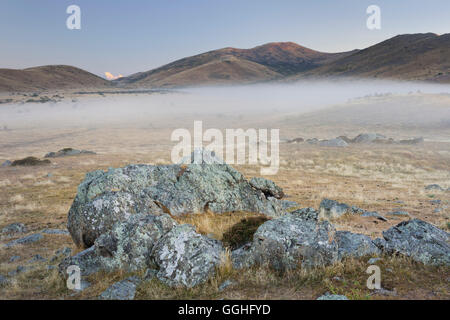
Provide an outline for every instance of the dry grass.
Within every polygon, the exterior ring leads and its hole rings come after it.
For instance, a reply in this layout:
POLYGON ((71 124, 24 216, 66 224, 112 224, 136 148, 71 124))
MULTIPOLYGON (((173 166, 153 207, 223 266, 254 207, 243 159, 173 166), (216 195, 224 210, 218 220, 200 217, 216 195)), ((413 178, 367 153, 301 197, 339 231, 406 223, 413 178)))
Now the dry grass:
MULTIPOLYGON (((296 201, 303 207, 318 207, 321 200, 326 197, 384 214, 394 210, 407 210, 412 217, 421 219, 450 230, 450 192, 424 191, 424 185, 435 183, 448 188, 450 179, 450 155, 447 143, 426 143, 425 146, 353 146, 341 149, 319 147, 300 144, 294 145, 280 144, 281 167, 277 175, 270 178, 283 188, 289 200, 296 201), (442 200, 441 206, 430 203, 431 199, 442 200), (443 210, 435 212, 438 207, 443 210)), ((97 155, 52 159, 52 165, 41 167, 0 168, 0 229, 10 223, 21 222, 27 226, 30 234, 46 228, 66 228, 67 213, 86 172, 137 163, 168 163, 168 151, 174 145, 169 140, 171 130, 134 128, 119 129, 101 128, 93 130, 83 128, 79 129, 34 129, 4 133, 8 146, 0 150, 4 159, 12 155, 17 158, 33 155, 41 157, 46 152, 68 146, 97 151, 97 155)), ((449 299, 449 269, 428 267, 400 258, 382 258, 382 287, 398 290, 398 297, 383 297, 374 295, 365 287, 367 259, 345 261, 332 266, 310 270, 297 270, 283 274, 264 268, 232 270, 228 253, 224 255, 216 276, 196 288, 170 288, 156 280, 144 282, 138 287, 137 299, 314 299, 325 292, 344 293, 352 299, 394 298, 399 299, 449 299), (217 288, 229 278, 234 284, 223 291, 217 288)), ((98 274, 89 278, 93 285, 78 295, 68 291, 55 270, 46 270, 47 263, 39 263, 33 269, 17 276, 11 285, 0 290, 0 299, 93 299, 114 282, 130 274, 120 273, 98 274)), ((0 274, 5 274, 26 263, 35 253, 50 259, 56 250, 66 246, 76 250, 70 236, 46 235, 43 241, 10 249, 0 248, 0 274), (9 260, 12 255, 22 256, 19 261, 10 264, 9 260)), ((254 213, 237 212, 218 215, 210 213, 175 217, 179 222, 196 225, 198 232, 221 240, 224 232, 244 218, 253 217, 254 213)), ((400 222, 404 218, 391 218, 386 223, 376 219, 351 216, 336 220, 337 229, 367 234, 372 237, 379 237, 382 231, 400 222)), ((260 176, 259 166, 234 166, 247 177, 260 176)), ((19 235, 0 239, 2 243, 25 235, 19 235)), ((298 135, 296 129, 291 131, 293 136, 298 135)))

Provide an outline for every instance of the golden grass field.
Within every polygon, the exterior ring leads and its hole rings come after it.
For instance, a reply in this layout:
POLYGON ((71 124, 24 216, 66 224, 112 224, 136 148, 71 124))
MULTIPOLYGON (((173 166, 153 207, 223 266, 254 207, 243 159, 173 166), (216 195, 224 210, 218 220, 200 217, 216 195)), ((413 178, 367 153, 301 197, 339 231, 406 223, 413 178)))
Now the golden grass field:
MULTIPOLYGON (((411 146, 397 145, 351 145, 345 148, 322 147, 305 144, 280 143, 280 168, 277 175, 267 177, 283 188, 288 200, 296 201, 303 207, 318 207, 322 198, 329 198, 365 209, 377 211, 381 214, 401 209, 409 212, 412 218, 419 218, 448 231, 450 227, 450 192, 426 191, 424 186, 435 183, 450 189, 450 127, 404 126, 396 132, 394 127, 367 123, 367 132, 387 132, 395 139, 420 135, 425 135, 425 143, 411 146), (442 200, 440 205, 431 204, 430 200, 442 200)), ((175 143, 170 141, 170 134, 174 127, 183 124, 188 128, 192 127, 192 120, 200 115, 195 114, 171 123, 170 118, 152 119, 153 126, 105 124, 101 126, 41 127, 37 125, 25 125, 0 132, 0 162, 31 156, 43 157, 45 153, 68 147, 96 151, 97 155, 85 155, 51 159, 52 164, 43 166, 0 168, 0 229, 13 222, 21 222, 26 225, 30 234, 49 228, 65 229, 68 212, 79 185, 88 171, 124 166, 131 163, 170 164, 170 150, 175 143)), ((137 299, 314 299, 326 292, 345 294, 351 299, 450 299, 450 271, 448 267, 428 267, 402 257, 384 258, 378 263, 382 271, 382 288, 395 291, 396 295, 373 294, 366 286, 368 259, 348 260, 332 266, 310 270, 299 270, 282 274, 263 268, 240 271, 232 270, 229 257, 225 256, 216 276, 204 284, 192 289, 172 289, 155 280, 145 282, 138 287, 137 299), (230 278, 234 284, 220 292, 219 284, 230 278)), ((17 275, 8 286, 0 288, 0 299, 94 299, 111 284, 125 276, 119 273, 94 275, 90 280, 93 285, 79 294, 69 291, 55 269, 47 270, 48 262, 33 263, 33 268, 17 275)), ((325 120, 319 122, 312 116, 308 119, 310 127, 283 117, 271 118, 266 114, 257 119, 243 116, 238 124, 233 115, 218 117, 210 115, 208 124, 221 126, 256 123, 279 128, 281 138, 307 137, 332 138, 344 133, 352 137, 361 132, 361 124, 344 123, 341 127, 325 120)), ((27 261, 37 254, 51 260, 55 251, 67 246, 78 252, 69 235, 47 235, 37 243, 0 249, 0 274, 4 275, 20 266, 28 266, 27 261), (9 262, 10 256, 20 255, 20 260, 9 262)), ((198 231, 221 239, 223 232, 245 217, 255 216, 255 213, 232 213, 219 215, 207 214, 179 217, 179 221, 196 225, 198 231)), ((381 236, 381 232, 407 218, 389 217, 386 223, 371 217, 346 216, 334 222, 337 229, 366 234, 373 238, 381 236)), ((233 166, 247 177, 259 176, 259 166, 233 166)), ((20 234, 13 237, 2 236, 0 243, 5 243, 27 234, 20 234)), ((444 109, 450 107, 444 97, 444 109)))

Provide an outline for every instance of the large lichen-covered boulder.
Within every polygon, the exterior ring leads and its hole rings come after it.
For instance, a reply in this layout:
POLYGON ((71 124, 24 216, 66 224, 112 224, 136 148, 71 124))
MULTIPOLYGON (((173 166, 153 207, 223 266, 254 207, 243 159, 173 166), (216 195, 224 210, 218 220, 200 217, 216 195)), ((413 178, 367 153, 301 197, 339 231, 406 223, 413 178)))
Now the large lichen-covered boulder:
POLYGON ((151 253, 154 246, 158 241, 162 237, 174 227, 176 223, 170 216, 166 214, 159 216, 136 214, 126 221, 121 223, 116 223, 111 231, 100 236, 95 242, 94 246, 103 266, 107 270, 115 270, 119 269, 127 271, 136 271, 147 268, 151 265, 151 253))
POLYGON ((413 260, 431 265, 450 265, 450 234, 424 221, 418 219, 414 219, 409 221, 405 221, 383 232, 383 239, 377 239, 376 243, 386 252, 390 254, 400 254, 411 257, 413 260))
POLYGON ((317 221, 304 213, 298 212, 293 212, 282 217, 268 221, 261 225, 255 233, 253 239, 251 251, 256 264, 267 265, 275 269, 282 270, 293 269, 299 267, 312 267, 332 264, 338 260, 338 247, 334 237, 335 229, 328 221, 317 221))
POLYGON ((192 287, 204 282, 212 275, 220 262, 223 249, 221 242, 207 237, 196 232, 193 226, 185 224, 181 225, 175 227, 159 240, 153 249, 152 254, 154 262, 159 270, 157 274, 158 279, 170 286, 177 287, 179 286, 192 287))
MULTIPOLYGON (((228 165, 215 163, 211 164, 202 162, 185 165, 130 165, 123 168, 110 169, 106 172, 96 171, 87 174, 85 180, 79 185, 77 194, 70 209, 68 217, 68 229, 75 243, 86 248, 92 246, 95 240, 102 234, 110 230, 117 221, 125 221, 132 215, 138 213, 158 215, 164 212, 174 215, 193 213, 200 213, 208 211, 219 213, 238 211, 246 211, 266 214, 270 216, 281 216, 284 212, 282 202, 276 198, 263 194, 267 189, 267 183, 260 189, 256 186, 252 186, 243 175, 228 165)), ((270 190, 278 190, 276 195, 280 196, 279 190, 272 185, 270 190)))
POLYGON ((165 214, 160 216, 137 214, 130 217, 127 221, 117 222, 110 231, 97 238, 93 246, 72 257, 66 258, 59 266, 60 273, 64 273, 68 266, 72 265, 76 265, 80 267, 81 275, 86 276, 101 270, 106 271, 123 270, 128 272, 141 270, 149 267, 152 263, 151 252, 157 241, 174 227, 176 223, 169 215, 165 214))

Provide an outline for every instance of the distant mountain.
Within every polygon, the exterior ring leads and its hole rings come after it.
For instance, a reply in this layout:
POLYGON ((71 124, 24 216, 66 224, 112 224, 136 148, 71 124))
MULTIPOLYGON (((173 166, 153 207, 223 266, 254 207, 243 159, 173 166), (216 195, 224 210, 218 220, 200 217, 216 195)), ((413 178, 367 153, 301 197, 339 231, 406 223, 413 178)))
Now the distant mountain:
POLYGON ((315 51, 291 42, 280 42, 278 43, 270 43, 250 49, 225 48, 208 52, 179 60, 150 71, 138 73, 113 81, 121 86, 148 87, 165 87, 233 83, 243 83, 274 80, 279 79, 313 69, 351 54, 355 52, 338 53, 334 54, 315 51))
POLYGON ((289 79, 294 80, 305 78, 318 77, 341 77, 345 76, 350 77, 373 78, 430 81, 450 83, 450 34, 438 35, 431 33, 424 34, 409 34, 397 36, 345 57, 306 72, 298 74, 289 79))
POLYGON ((24 69, 20 70, 16 69, 0 69, 0 92, 31 91, 65 89, 102 88, 110 87, 112 83, 91 73, 75 67, 62 65, 49 65, 24 69))
POLYGON ((326 53, 313 50, 291 42, 282 42, 270 43, 249 49, 224 48, 181 59, 152 70, 109 81, 83 70, 74 67, 61 65, 30 68, 22 70, 0 69, 0 91, 24 91, 118 87, 135 88, 174 87, 223 84, 236 84, 274 81, 294 81, 315 78, 339 78, 343 77, 414 80, 450 83, 450 34, 438 35, 432 33, 399 35, 365 49, 339 53, 326 53))

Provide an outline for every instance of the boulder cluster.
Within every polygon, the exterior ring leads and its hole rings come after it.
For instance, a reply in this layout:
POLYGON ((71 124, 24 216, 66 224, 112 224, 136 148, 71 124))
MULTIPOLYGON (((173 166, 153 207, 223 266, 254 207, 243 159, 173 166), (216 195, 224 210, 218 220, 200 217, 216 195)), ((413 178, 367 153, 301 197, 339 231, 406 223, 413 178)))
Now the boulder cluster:
POLYGON ((341 136, 328 140, 320 140, 316 138, 304 139, 300 137, 292 139, 287 141, 287 143, 301 143, 305 142, 309 144, 322 146, 327 147, 346 147, 350 144, 390 144, 413 145, 423 143, 424 141, 423 137, 419 137, 415 138, 400 140, 395 140, 378 133, 362 133, 351 139, 346 136, 341 136))
MULTIPOLYGON (((204 282, 213 275, 222 260, 225 250, 223 243, 197 232, 194 226, 177 223, 174 217, 179 215, 212 212, 216 214, 239 211, 252 212, 265 215, 270 218, 257 228, 252 240, 230 252, 233 267, 268 266, 282 271, 297 268, 307 268, 332 264, 347 257, 379 256, 383 253, 406 255, 419 262, 434 265, 450 265, 450 234, 423 221, 415 219, 403 222, 383 233, 383 238, 373 240, 365 235, 336 230, 331 220, 345 213, 364 215, 366 211, 330 200, 324 200, 318 211, 312 208, 298 209, 300 205, 282 199, 284 194, 281 188, 271 181, 263 178, 246 179, 242 174, 226 164, 201 162, 184 165, 130 165, 122 168, 91 172, 80 185, 68 215, 68 229, 75 243, 86 250, 63 260, 59 267, 60 274, 67 278, 67 268, 72 265, 80 266, 82 276, 87 276, 102 270, 110 271, 117 270, 134 271, 147 270, 146 274, 174 287, 181 286, 192 287, 204 282)), ((128 280, 120 288, 134 288, 136 282, 128 280)), ((105 299, 111 293, 105 293, 105 299)))

